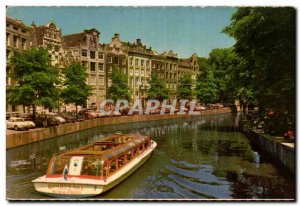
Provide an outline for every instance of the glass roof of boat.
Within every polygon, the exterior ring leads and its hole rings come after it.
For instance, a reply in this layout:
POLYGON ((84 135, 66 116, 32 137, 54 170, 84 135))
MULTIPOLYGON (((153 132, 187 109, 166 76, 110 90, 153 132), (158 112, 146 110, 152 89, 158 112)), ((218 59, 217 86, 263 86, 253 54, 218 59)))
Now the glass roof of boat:
POLYGON ((65 153, 64 153, 60 155, 67 156, 82 156, 80 155, 89 156, 99 156, 100 158, 107 159, 111 159, 114 157, 124 154, 124 152, 129 151, 136 147, 143 142, 148 141, 149 141, 151 137, 134 134, 130 134, 126 135, 122 134, 116 134, 111 136, 110 136, 96 142, 92 144, 78 148, 75 150, 69 151, 65 153))

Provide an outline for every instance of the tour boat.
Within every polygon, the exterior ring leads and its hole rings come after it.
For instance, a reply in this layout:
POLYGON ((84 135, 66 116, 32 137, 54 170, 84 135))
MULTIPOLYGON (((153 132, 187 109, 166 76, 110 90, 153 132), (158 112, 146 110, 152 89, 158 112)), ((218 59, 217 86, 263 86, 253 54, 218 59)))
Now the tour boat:
POLYGON ((50 196, 68 198, 75 198, 88 197, 98 195, 110 189, 118 184, 125 179, 147 161, 150 156, 157 145, 155 141, 151 140, 149 136, 144 136, 137 134, 114 134, 92 144, 80 147, 74 150, 68 151, 58 155, 53 156, 49 163, 49 166, 46 175, 40 177, 32 181, 37 191, 50 196))

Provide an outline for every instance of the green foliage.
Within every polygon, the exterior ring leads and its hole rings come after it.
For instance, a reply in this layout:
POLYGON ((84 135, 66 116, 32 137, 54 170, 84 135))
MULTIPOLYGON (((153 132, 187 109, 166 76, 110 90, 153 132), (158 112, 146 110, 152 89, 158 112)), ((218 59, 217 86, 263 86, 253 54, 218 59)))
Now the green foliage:
POLYGON ((200 69, 201 73, 197 79, 196 94, 197 98, 202 102, 207 104, 208 103, 222 102, 223 103, 233 103, 235 96, 235 92, 236 86, 232 79, 232 73, 236 68, 238 63, 238 59, 232 48, 228 48, 226 49, 216 49, 212 50, 208 58, 198 58, 198 64, 200 65, 200 69))
MULTIPOLYGON (((234 46, 235 51, 239 58, 240 64, 233 74, 234 79, 238 79, 241 83, 240 84, 248 89, 252 89, 253 95, 257 101, 262 113, 271 108, 273 112, 279 116, 273 120, 275 125, 279 125, 286 130, 290 128, 295 128, 295 69, 296 61, 295 57, 296 53, 296 13, 294 8, 284 7, 258 7, 252 8, 248 7, 238 8, 236 13, 233 15, 231 24, 223 30, 224 32, 235 38, 237 43, 234 46), (286 125, 280 119, 289 118, 290 125, 286 125), (284 116, 284 118, 278 117, 284 116)), ((282 131, 277 131, 274 126, 274 133, 281 133, 282 131)))
POLYGON ((122 73, 122 71, 118 68, 114 67, 116 68, 113 68, 112 75, 111 80, 112 78, 112 84, 108 89, 107 94, 108 98, 112 99, 115 101, 118 99, 125 99, 129 101, 130 101, 131 97, 128 86, 128 78, 126 74, 122 73))
POLYGON ((11 75, 12 79, 18 83, 7 90, 7 96, 8 102, 16 105, 33 106, 37 105, 42 106, 50 109, 57 108, 58 106, 59 91, 55 85, 57 85, 60 83, 58 77, 58 68, 50 65, 50 61, 51 61, 47 50, 40 48, 34 48, 27 51, 20 53, 22 52, 15 51, 15 55, 11 59, 10 63, 14 70, 14 71, 11 75))
POLYGON ((177 89, 177 95, 178 99, 189 99, 189 100, 193 99, 194 95, 194 94, 193 88, 194 82, 191 77, 191 75, 187 74, 183 74, 179 79, 179 81, 177 89))
POLYGON ((80 63, 75 63, 64 69, 63 72, 65 80, 63 85, 65 86, 62 91, 61 93, 61 97, 64 103, 67 104, 75 104, 76 106, 81 105, 85 105, 86 101, 87 101, 88 97, 92 95, 92 90, 91 86, 87 85, 86 81, 87 75, 84 68, 82 67, 80 63))
POLYGON ((147 92, 147 98, 150 99, 156 99, 162 101, 164 99, 170 98, 169 97, 169 91, 166 87, 165 83, 161 80, 159 79, 157 74, 155 73, 153 73, 151 77, 150 84, 150 88, 147 92))

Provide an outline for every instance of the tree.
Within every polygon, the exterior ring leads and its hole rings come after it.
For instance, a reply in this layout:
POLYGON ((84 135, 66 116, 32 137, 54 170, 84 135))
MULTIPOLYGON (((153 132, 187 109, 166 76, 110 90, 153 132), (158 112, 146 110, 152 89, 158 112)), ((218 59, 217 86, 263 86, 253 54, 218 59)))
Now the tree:
POLYGON ((179 79, 179 81, 177 89, 177 95, 178 99, 189 99, 189 100, 193 99, 194 95, 194 94, 193 88, 194 82, 191 77, 191 75, 187 74, 183 74, 179 79))
POLYGON ((196 95, 200 102, 205 103, 203 104, 213 103, 218 100, 217 99, 218 90, 216 85, 214 82, 213 76, 211 72, 209 73, 211 74, 207 73, 205 78, 202 76, 201 78, 201 74, 198 76, 196 86, 196 95))
POLYGON ((87 85, 86 81, 87 75, 84 68, 82 67, 80 63, 76 62, 65 69, 63 70, 64 78, 65 79, 63 84, 64 86, 61 93, 61 97, 64 103, 67 104, 75 104, 76 108, 76 114, 77 112, 77 108, 79 105, 83 105, 87 102, 88 97, 92 95, 92 90, 91 86, 87 85))
POLYGON ((215 49, 210 52, 208 60, 209 64, 210 65, 215 85, 216 85, 217 89, 217 101, 224 103, 232 103, 234 99, 233 97, 234 95, 234 91, 232 90, 231 83, 232 82, 231 77, 232 69, 233 71, 236 67, 237 63, 236 53, 235 55, 233 48, 227 48, 223 49, 215 49))
POLYGON ((158 99, 156 100, 163 101, 161 100, 165 99, 169 98, 169 91, 166 87, 165 83, 159 79, 157 74, 155 73, 153 73, 151 77, 150 84, 150 88, 147 92, 147 98, 150 99, 158 99))
POLYGON ((111 76, 112 82, 112 83, 110 87, 109 86, 108 91, 107 93, 109 98, 113 99, 115 101, 118 99, 124 99, 128 101, 130 101, 131 97, 128 86, 128 78, 126 74, 122 73, 122 72, 119 68, 115 67, 114 66, 112 73, 112 78, 111 76))
POLYGON ((236 89, 234 84, 232 84, 232 71, 236 68, 238 61, 237 57, 232 48, 228 48, 224 49, 215 49, 211 51, 208 58, 198 58, 198 63, 201 69, 200 74, 197 78, 196 95, 199 100, 204 103, 213 103, 217 102, 228 103, 233 103, 234 99, 235 89, 236 89))
POLYGON ((14 51, 15 55, 11 59, 11 64, 14 70, 14 71, 11 75, 12 79, 17 83, 7 90, 8 97, 8 101, 13 104, 17 105, 32 106, 33 110, 33 118, 35 118, 35 106, 42 106, 49 109, 57 108, 59 95, 58 88, 54 85, 58 85, 60 82, 58 78, 58 68, 54 66, 51 66, 51 60, 49 56, 48 51, 42 48, 34 48, 23 52, 14 51))
POLYGON ((274 121, 280 121, 281 116, 288 117, 289 121, 281 121, 281 128, 290 128, 295 129, 295 98, 296 50, 296 12, 294 8, 284 7, 273 8, 269 7, 244 7, 238 9, 232 17, 231 24, 223 31, 236 39, 236 43, 234 47, 236 54, 239 56, 241 64, 236 72, 240 72, 236 76, 243 75, 240 81, 249 88, 250 87, 256 92, 252 93, 257 101, 262 114, 271 109, 275 112, 278 118, 274 118, 274 121))

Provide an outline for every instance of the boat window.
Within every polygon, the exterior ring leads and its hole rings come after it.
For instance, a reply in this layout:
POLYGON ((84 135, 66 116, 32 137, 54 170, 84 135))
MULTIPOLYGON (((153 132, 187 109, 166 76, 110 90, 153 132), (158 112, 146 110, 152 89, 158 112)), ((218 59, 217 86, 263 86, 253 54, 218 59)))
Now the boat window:
POLYGON ((118 168, 120 168, 125 165, 125 161, 126 155, 125 154, 119 157, 118 158, 118 168))
POLYGON ((53 161, 51 166, 51 164, 50 163, 50 167, 53 167, 50 170, 50 174, 63 174, 63 171, 66 165, 67 165, 67 167, 69 166, 70 158, 71 157, 57 156, 59 157, 55 157, 52 161, 53 161))
POLYGON ((126 154, 127 158, 127 161, 130 161, 132 158, 132 154, 133 150, 129 151, 128 150, 126 154))
POLYGON ((99 172, 99 159, 96 157, 85 157, 83 163, 81 171, 81 175, 87 175, 94 176, 98 176, 99 172))

